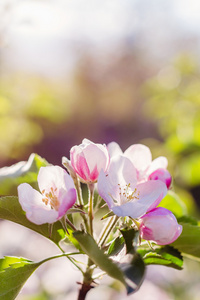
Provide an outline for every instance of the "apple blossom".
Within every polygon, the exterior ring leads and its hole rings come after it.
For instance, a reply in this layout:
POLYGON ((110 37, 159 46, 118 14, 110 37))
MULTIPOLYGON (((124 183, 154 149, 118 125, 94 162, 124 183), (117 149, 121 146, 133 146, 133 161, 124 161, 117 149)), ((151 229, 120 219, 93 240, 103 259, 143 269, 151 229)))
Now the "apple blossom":
MULTIPOLYGON (((152 161, 152 155, 150 149, 146 146, 142 144, 135 144, 126 149, 124 153, 122 151, 119 145, 115 142, 110 142, 107 146, 111 159, 116 155, 123 155, 131 160, 133 164, 137 171, 137 178, 139 182, 143 182, 153 178, 149 178, 150 173, 151 174, 158 169, 166 169, 168 164, 167 158, 163 156, 161 156, 157 158, 152 161)), ((154 178, 154 180, 158 180, 158 179, 164 182, 162 177, 158 178, 154 178)))
POLYGON ((99 195, 105 200, 108 206, 116 215, 124 217, 129 216, 133 218, 138 218, 145 214, 148 211, 156 207, 167 193, 167 189, 165 184, 158 180, 152 180, 137 184, 137 173, 135 168, 132 162, 126 157, 122 155, 115 155, 112 159, 108 171, 101 170, 99 175, 98 182, 97 186, 99 195))
POLYGON ((46 167, 41 167, 38 174, 38 184, 40 192, 34 189, 27 183, 23 183, 18 186, 18 193, 19 201, 23 209, 26 213, 27 218, 32 222, 39 225, 46 223, 53 223, 58 220, 62 218, 68 210, 68 209, 72 207, 76 201, 76 192, 73 181, 69 174, 65 170, 58 166, 48 166, 46 167))
POLYGON ((160 245, 164 245, 169 244, 175 241, 180 235, 182 231, 182 226, 178 224, 176 219, 172 212, 167 209, 162 207, 159 207, 152 210, 140 218, 140 234, 143 239, 147 240, 151 240, 155 242, 160 245))
POLYGON ((79 177, 82 182, 90 183, 95 182, 97 181, 99 174, 102 168, 105 172, 107 170, 109 163, 110 160, 107 148, 105 145, 100 144, 96 144, 86 139, 85 138, 79 146, 73 146, 70 151, 70 155, 71 165, 76 173, 79 177))

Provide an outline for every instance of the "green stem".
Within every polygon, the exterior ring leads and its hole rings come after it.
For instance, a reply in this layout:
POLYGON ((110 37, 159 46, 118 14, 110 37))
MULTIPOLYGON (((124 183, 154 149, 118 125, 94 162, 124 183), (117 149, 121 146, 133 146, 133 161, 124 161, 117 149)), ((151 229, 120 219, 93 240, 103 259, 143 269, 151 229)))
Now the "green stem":
POLYGON ((93 235, 93 220, 94 216, 93 213, 93 208, 94 192, 94 184, 93 183, 89 184, 88 185, 88 193, 89 201, 88 199, 89 203, 88 209, 89 223, 89 233, 90 233, 92 237, 93 235))
POLYGON ((99 247, 102 247, 109 235, 114 226, 119 218, 118 216, 114 216, 110 218, 103 229, 100 235, 99 241, 98 243, 99 247))

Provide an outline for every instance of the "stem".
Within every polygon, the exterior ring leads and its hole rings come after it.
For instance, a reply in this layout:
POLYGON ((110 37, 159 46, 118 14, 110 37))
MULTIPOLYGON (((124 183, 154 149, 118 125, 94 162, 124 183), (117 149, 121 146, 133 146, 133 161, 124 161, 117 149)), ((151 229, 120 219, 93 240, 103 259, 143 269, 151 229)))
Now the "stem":
POLYGON ((92 184, 88 184, 89 202, 88 210, 89 222, 89 233, 90 233, 92 237, 93 235, 93 219, 94 217, 93 212, 93 208, 94 192, 94 184, 90 183, 92 184))
POLYGON ((90 284, 86 284, 84 283, 82 284, 81 285, 81 289, 79 291, 78 300, 83 300, 85 299, 88 292, 92 287, 90 284))
POLYGON ((110 218, 103 229, 100 235, 100 238, 98 243, 100 248, 101 247, 102 247, 109 235, 114 226, 119 218, 118 216, 114 216, 110 218))
MULTIPOLYGON (((84 204, 83 202, 81 189, 80 182, 76 177, 76 180, 74 180, 75 185, 77 192, 79 204, 82 210, 84 208, 84 204)), ((84 222, 86 231, 89 232, 89 228, 86 216, 84 215, 86 214, 81 214, 81 216, 84 222)))

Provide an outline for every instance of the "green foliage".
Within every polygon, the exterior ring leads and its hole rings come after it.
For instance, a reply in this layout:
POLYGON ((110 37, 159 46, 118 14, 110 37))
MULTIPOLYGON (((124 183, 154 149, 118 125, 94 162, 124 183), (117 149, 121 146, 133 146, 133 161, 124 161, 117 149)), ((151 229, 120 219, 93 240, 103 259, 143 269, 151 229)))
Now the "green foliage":
POLYGON ((183 227, 183 231, 182 233, 176 241, 172 243, 172 245, 185 255, 189 255, 192 259, 200 260, 200 226, 196 226, 188 223, 181 223, 181 224, 183 227))
POLYGON ((75 239, 76 238, 80 245, 82 249, 98 267, 104 271, 110 276, 120 281, 124 284, 125 284, 125 282, 123 274, 116 264, 112 262, 112 260, 108 258, 108 256, 104 254, 104 253, 98 246, 94 240, 89 234, 79 231, 73 233, 75 239))
POLYGON ((111 244, 109 246, 107 254, 110 256, 112 256, 116 255, 123 249, 124 245, 124 239, 121 235, 121 237, 118 236, 117 238, 113 240, 111 244))
POLYGON ((73 233, 74 236, 80 244, 82 249, 99 268, 104 271, 110 276, 122 282, 126 286, 128 294, 133 292, 137 290, 141 284, 144 278, 145 266, 139 254, 135 253, 126 255, 121 259, 120 258, 120 263, 116 264, 110 259, 108 257, 98 246, 94 240, 89 234, 79 231, 73 233))
POLYGON ((5 167, 1 169, 0 170, 0 193, 1 195, 12 194, 16 194, 17 188, 19 184, 24 182, 36 185, 38 172, 41 166, 48 166, 48 162, 44 159, 39 156, 39 155, 32 153, 29 158, 28 161, 23 161, 13 165, 9 167, 5 167))
POLYGON ((158 265, 162 265, 175 268, 176 269, 181 270, 183 265, 183 259, 181 253, 176 249, 168 245, 163 247, 155 246, 155 248, 152 252, 152 249, 146 248, 139 248, 138 251, 141 255, 143 258, 145 264, 147 265, 154 264, 158 265))
POLYGON ((8 196, 6 197, 0 197, 0 218, 8 220, 17 223, 26 227, 38 233, 51 240, 58 245, 61 239, 65 238, 66 236, 61 224, 59 221, 53 224, 53 226, 52 231, 50 228, 48 224, 37 225, 29 221, 26 217, 20 205, 17 197, 8 196))
POLYGON ((164 207, 165 208, 171 211, 176 217, 180 217, 186 214, 187 214, 187 210, 186 206, 183 201, 179 198, 179 196, 172 191, 168 191, 168 193, 162 200, 158 206, 164 207))
POLYGON ((29 277, 43 262, 44 261, 36 263, 23 258, 13 257, 6 257, 0 260, 0 299, 5 300, 11 300, 15 299, 18 294, 26 281, 29 277))

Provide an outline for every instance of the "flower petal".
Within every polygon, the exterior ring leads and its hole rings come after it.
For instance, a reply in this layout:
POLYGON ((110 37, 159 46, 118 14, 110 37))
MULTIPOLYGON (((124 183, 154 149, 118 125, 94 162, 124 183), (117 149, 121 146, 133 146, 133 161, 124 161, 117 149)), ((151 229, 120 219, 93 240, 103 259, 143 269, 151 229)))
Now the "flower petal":
POLYGON ((149 175, 156 170, 161 168, 166 169, 167 169, 168 163, 168 161, 166 157, 162 156, 160 156, 153 160, 147 172, 148 176, 149 175))
POLYGON ((69 209, 75 204, 77 196, 76 194, 76 190, 73 188, 67 191, 67 192, 65 191, 62 198, 61 197, 60 204, 61 202, 58 212, 58 219, 59 219, 63 216, 64 216, 68 209, 69 209))
POLYGON ((108 152, 111 158, 116 155, 122 155, 123 153, 119 145, 115 142, 112 142, 107 145, 108 152))
POLYGON ((25 183, 18 185, 18 191, 19 203, 21 204, 22 208, 26 213, 26 217, 32 222, 38 225, 40 225, 46 223, 52 223, 56 221, 57 219, 58 214, 54 209, 53 211, 49 205, 45 205, 43 201, 42 200, 42 195, 36 190, 32 188, 29 184, 25 183))
POLYGON ((139 201, 138 201, 144 208, 144 213, 151 210, 157 206, 166 195, 168 190, 167 189, 166 185, 162 182, 158 180, 153 180, 143 183, 139 184, 136 188, 139 193, 139 201))
POLYGON ((131 146, 124 152, 124 155, 130 159, 134 165, 137 170, 141 171, 145 171, 150 165, 152 161, 152 157, 150 149, 146 146, 141 144, 135 144, 131 146))
MULTIPOLYGON (((62 168, 58 166, 49 166, 45 167, 41 167, 39 171, 38 178, 38 185, 41 192, 44 190, 46 192, 50 191, 51 187, 59 189, 66 189, 66 184, 68 185, 66 182, 66 176, 69 176, 67 172, 62 168)), ((69 186, 68 188, 70 188, 72 184, 72 181, 69 181, 69 186)))

